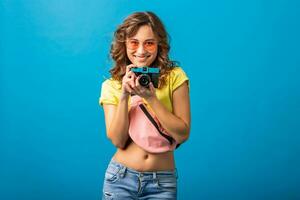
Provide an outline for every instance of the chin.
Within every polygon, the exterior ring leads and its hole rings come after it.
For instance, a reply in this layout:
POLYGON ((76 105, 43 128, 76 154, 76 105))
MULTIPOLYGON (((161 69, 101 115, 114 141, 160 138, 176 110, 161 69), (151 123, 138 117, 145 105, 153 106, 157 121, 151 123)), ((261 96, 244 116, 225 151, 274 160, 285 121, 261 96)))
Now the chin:
POLYGON ((143 62, 137 61, 132 62, 137 66, 140 67, 145 66, 149 66, 153 63, 152 62, 148 61, 143 62))
POLYGON ((135 62, 134 64, 138 67, 148 66, 148 63, 135 62))
POLYGON ((140 60, 138 59, 134 56, 130 56, 129 59, 131 62, 132 63, 138 67, 149 66, 151 65, 154 60, 152 56, 151 56, 144 60, 140 60))

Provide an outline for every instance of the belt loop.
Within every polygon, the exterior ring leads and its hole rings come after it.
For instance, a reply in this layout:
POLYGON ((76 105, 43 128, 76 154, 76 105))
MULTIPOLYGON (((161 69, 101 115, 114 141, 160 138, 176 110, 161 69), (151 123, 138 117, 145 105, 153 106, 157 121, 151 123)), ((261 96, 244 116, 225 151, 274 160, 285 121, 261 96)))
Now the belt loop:
POLYGON ((139 172, 139 178, 142 178, 144 176, 143 172, 139 172))
POLYGON ((153 172, 153 179, 156 180, 157 178, 157 176, 156 172, 153 172))
POLYGON ((123 178, 125 176, 127 168, 126 166, 122 166, 121 170, 120 171, 120 177, 123 178))
POLYGON ((153 172, 153 182, 154 184, 158 184, 158 180, 157 173, 155 172, 153 172))

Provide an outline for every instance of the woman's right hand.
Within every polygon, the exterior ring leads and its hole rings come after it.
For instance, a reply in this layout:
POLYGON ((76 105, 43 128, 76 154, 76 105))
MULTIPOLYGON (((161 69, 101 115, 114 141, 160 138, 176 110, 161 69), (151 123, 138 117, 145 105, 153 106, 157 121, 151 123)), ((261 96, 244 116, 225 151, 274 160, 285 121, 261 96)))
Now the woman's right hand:
POLYGON ((135 85, 135 81, 136 77, 135 73, 130 70, 133 67, 137 67, 133 64, 129 64, 131 65, 126 66, 126 73, 123 77, 122 82, 122 95, 123 97, 127 97, 131 94, 133 94, 133 88, 135 85))

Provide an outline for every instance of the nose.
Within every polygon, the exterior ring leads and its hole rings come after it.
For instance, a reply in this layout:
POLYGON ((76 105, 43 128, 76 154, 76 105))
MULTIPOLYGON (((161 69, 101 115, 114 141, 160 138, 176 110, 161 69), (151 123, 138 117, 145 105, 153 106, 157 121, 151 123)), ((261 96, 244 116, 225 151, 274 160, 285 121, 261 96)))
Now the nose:
POLYGON ((137 50, 137 53, 139 54, 143 54, 147 51, 144 49, 144 45, 142 44, 140 44, 137 50))

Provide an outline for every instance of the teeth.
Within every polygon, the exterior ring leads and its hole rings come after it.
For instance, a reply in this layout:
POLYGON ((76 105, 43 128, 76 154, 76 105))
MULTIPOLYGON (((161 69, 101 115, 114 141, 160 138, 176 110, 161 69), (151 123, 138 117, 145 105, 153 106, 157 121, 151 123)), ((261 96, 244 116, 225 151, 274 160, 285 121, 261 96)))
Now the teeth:
POLYGON ((142 58, 146 58, 150 57, 150 55, 142 56, 138 56, 134 55, 134 57, 142 58))

